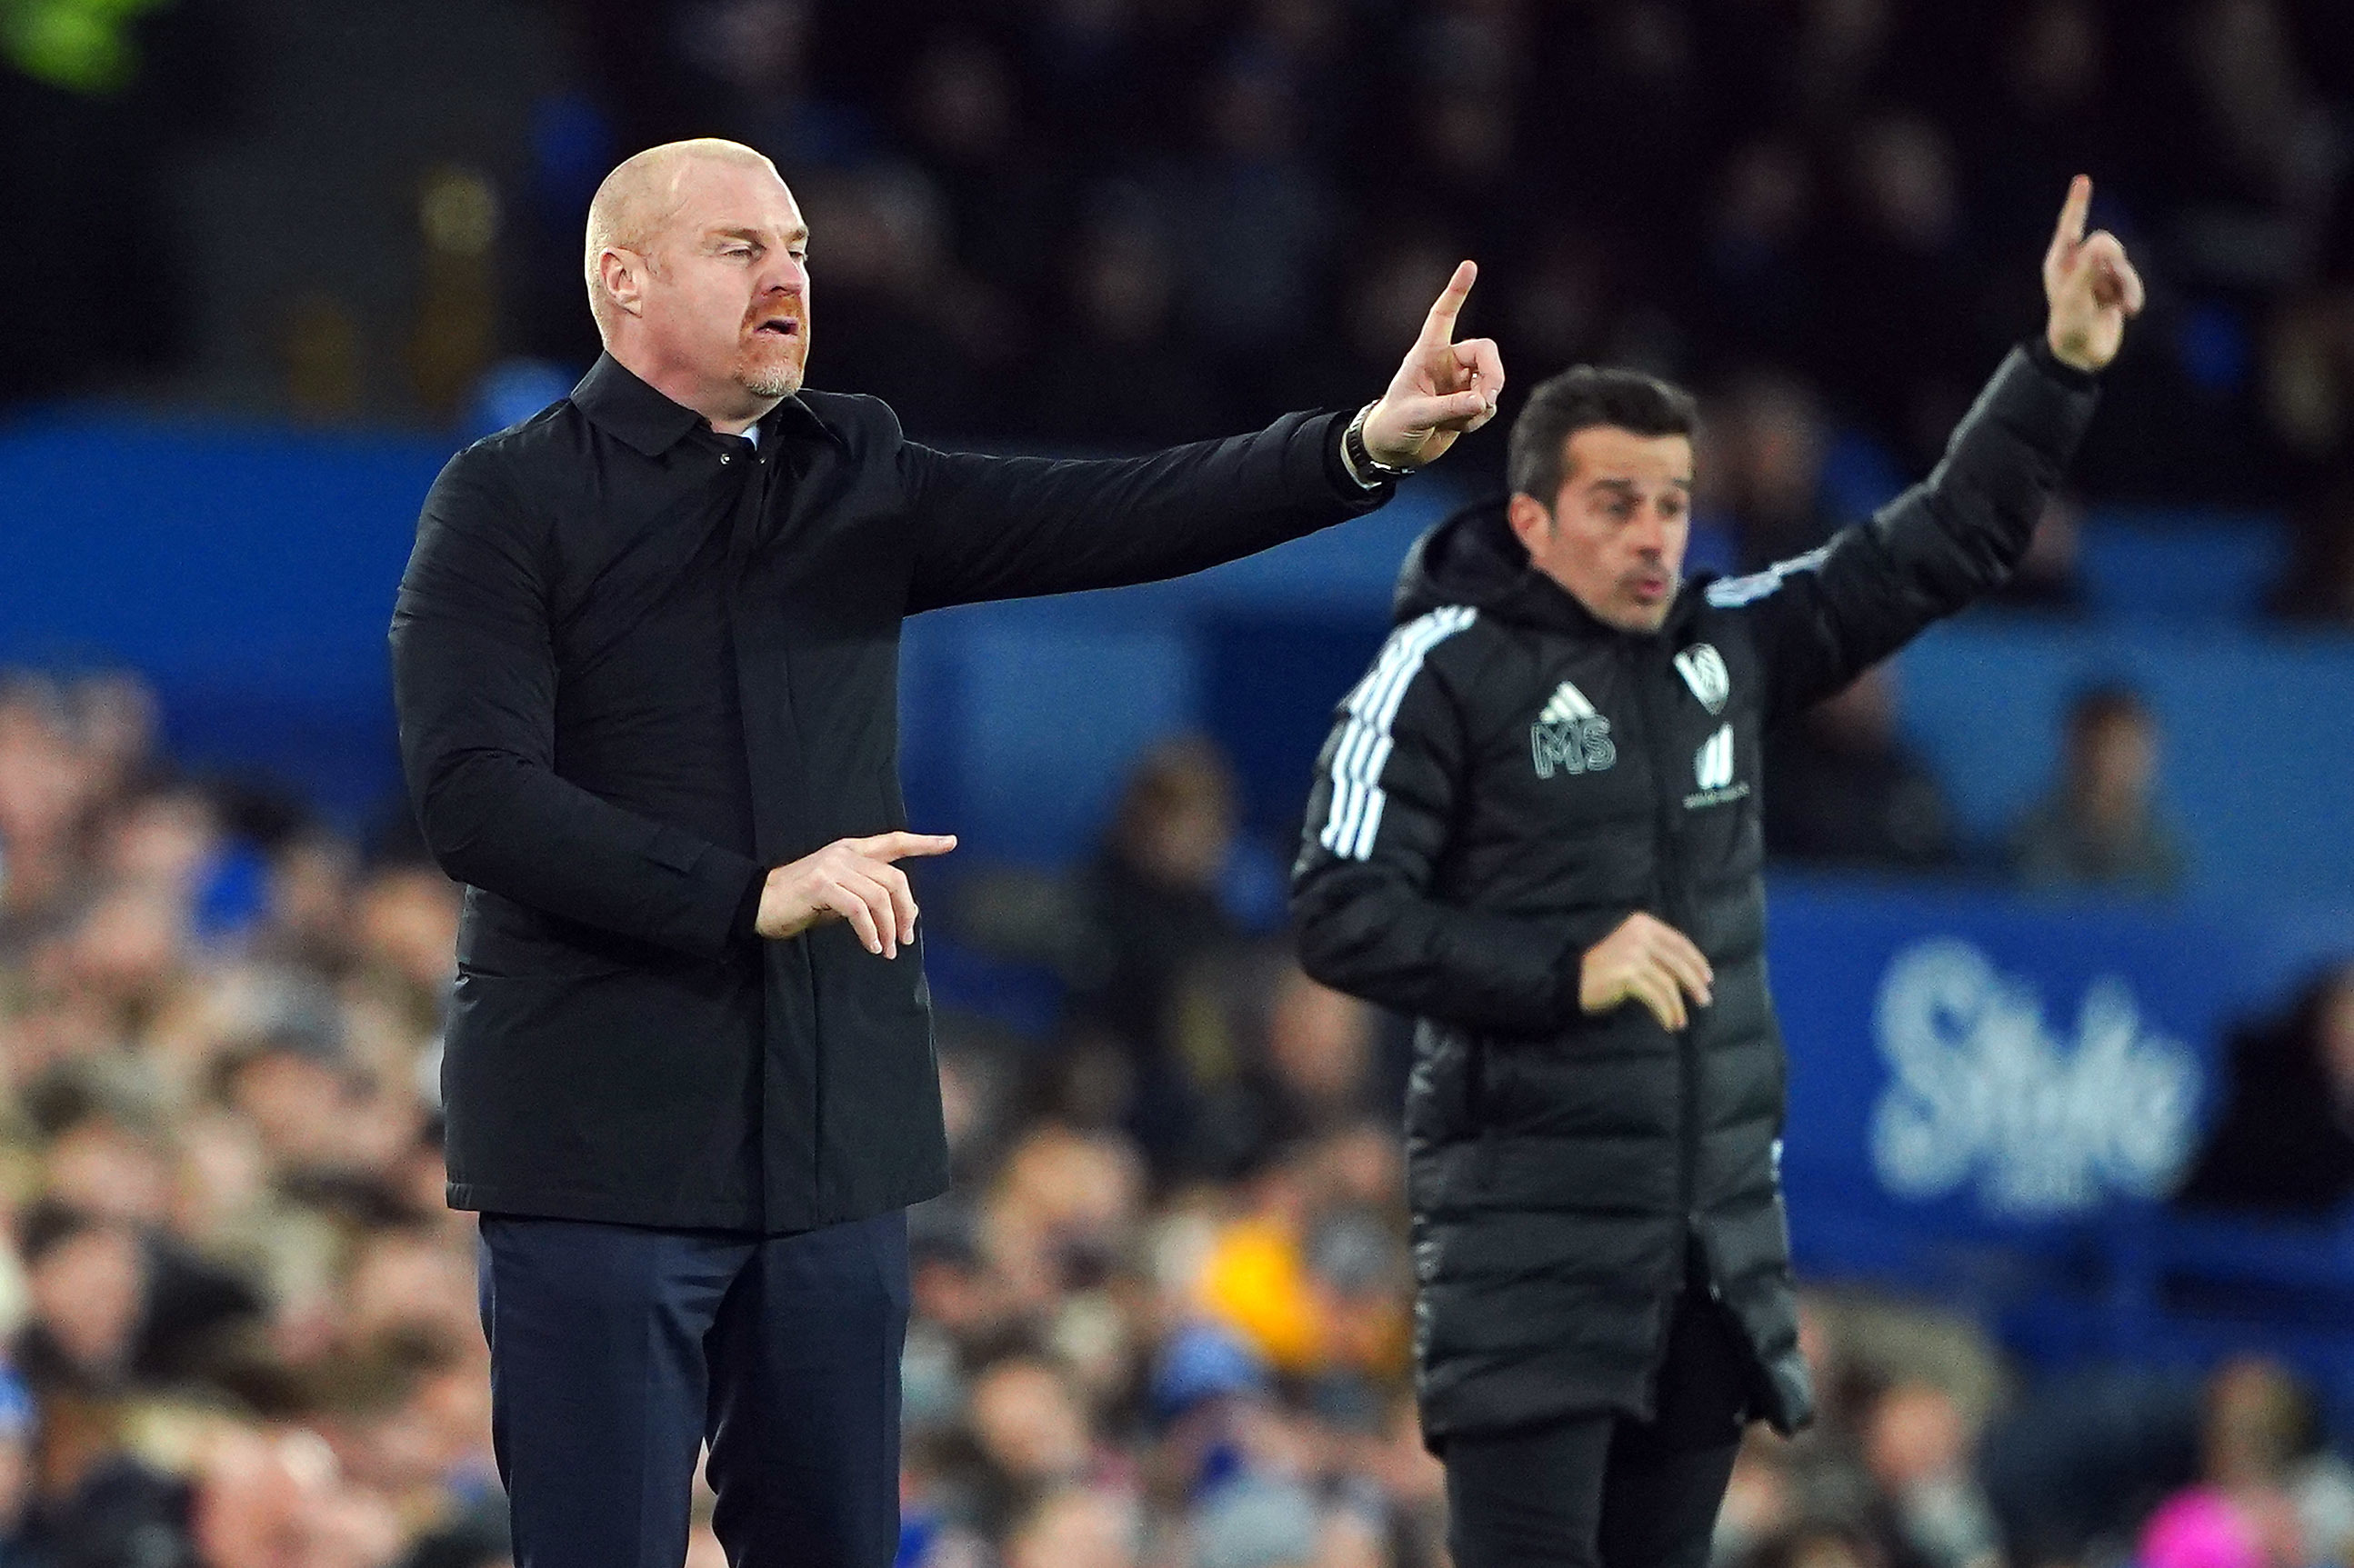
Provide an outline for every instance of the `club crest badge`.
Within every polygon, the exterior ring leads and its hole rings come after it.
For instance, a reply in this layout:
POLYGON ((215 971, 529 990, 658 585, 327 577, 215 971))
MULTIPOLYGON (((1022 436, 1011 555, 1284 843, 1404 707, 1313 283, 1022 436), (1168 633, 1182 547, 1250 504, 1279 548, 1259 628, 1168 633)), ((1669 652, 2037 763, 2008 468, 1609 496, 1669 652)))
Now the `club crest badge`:
POLYGON ((1730 698, 1730 674, 1722 655, 1712 644, 1701 641, 1675 655, 1674 663, 1696 698, 1712 715, 1721 713, 1730 698))

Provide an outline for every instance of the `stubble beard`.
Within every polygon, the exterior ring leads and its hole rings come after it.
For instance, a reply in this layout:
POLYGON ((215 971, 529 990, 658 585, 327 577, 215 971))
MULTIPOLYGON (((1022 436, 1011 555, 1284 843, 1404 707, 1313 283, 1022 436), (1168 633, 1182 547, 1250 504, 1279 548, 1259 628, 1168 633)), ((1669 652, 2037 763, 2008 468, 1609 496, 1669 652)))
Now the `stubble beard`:
POLYGON ((803 368, 797 364, 754 366, 738 375, 738 384, 753 396, 766 399, 781 399, 797 394, 804 381, 803 368))
POLYGON ((736 379, 740 387, 758 398, 774 400, 792 397, 801 390, 805 381, 806 339, 797 338, 773 342, 756 336, 740 350, 736 379))

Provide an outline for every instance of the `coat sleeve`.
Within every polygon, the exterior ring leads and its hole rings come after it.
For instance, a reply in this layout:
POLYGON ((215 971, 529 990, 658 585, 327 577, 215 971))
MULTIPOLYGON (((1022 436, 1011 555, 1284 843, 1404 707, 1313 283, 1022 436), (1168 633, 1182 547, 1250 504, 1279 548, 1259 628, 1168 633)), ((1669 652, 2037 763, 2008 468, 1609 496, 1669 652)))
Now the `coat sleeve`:
POLYGON ((1347 476, 1338 456, 1345 415, 1292 414, 1256 434, 1186 445, 1129 460, 1067 461, 939 452, 913 443, 899 445, 897 461, 918 536, 909 604, 911 613, 961 603, 1122 586, 1181 576, 1249 555, 1359 514, 1389 500, 1394 485, 1367 490, 1347 476))
POLYGON ((527 514, 483 448, 453 458, 427 496, 412 556, 399 588, 389 634, 404 777, 429 850, 451 877, 545 912, 695 954, 715 956, 752 937, 748 920, 764 872, 750 859, 610 803, 558 775, 554 765, 557 676, 539 553, 532 545, 527 514))
POLYGON ((1401 1012, 1501 1033, 1534 1034, 1556 1029, 1575 990, 1577 954, 1567 935, 1537 923, 1451 906, 1433 895, 1435 874, 1461 807, 1470 765, 1460 708, 1424 661, 1429 649, 1471 622, 1472 610, 1443 609, 1401 628, 1342 706, 1321 755, 1293 877, 1293 908, 1304 969, 1321 983, 1401 1012))
POLYGON ((2004 581, 2025 551, 2044 505, 2056 491, 2096 405, 2094 378, 2059 364, 2040 344, 2012 352, 1956 428, 1936 469, 1864 524, 1844 530, 1822 547, 1753 576, 1719 580, 1703 589, 1712 608, 1737 612, 1749 621, 1766 672, 1768 722, 1797 711, 1837 690, 1931 625, 2004 581))

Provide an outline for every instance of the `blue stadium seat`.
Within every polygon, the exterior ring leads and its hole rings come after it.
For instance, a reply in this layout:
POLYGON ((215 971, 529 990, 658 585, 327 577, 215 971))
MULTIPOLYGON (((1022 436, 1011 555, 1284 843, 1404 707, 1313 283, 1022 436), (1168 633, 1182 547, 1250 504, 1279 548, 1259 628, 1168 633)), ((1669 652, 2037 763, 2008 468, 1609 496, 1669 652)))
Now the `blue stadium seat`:
POLYGON ((2083 539, 2080 574, 2090 608, 2104 617, 2204 621, 2253 619, 2288 557, 2285 528, 2279 518, 2267 514, 2232 514, 2158 509, 2104 509, 2088 518, 2083 539))

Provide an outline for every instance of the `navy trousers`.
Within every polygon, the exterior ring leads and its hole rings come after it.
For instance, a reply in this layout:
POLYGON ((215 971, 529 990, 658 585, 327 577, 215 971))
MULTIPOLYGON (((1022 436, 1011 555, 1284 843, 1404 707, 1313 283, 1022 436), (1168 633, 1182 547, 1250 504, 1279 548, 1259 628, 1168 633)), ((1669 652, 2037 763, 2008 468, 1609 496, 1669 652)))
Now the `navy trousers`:
POLYGON ((713 1525, 736 1568, 888 1568, 898 1542, 900 1361, 909 1309, 906 1214, 899 1213, 784 1236, 658 1229, 485 1214, 480 1223, 479 1300, 492 1360, 493 1442, 509 1498, 516 1568, 679 1568, 687 1546, 694 1472, 704 1442, 717 1504, 713 1525))

